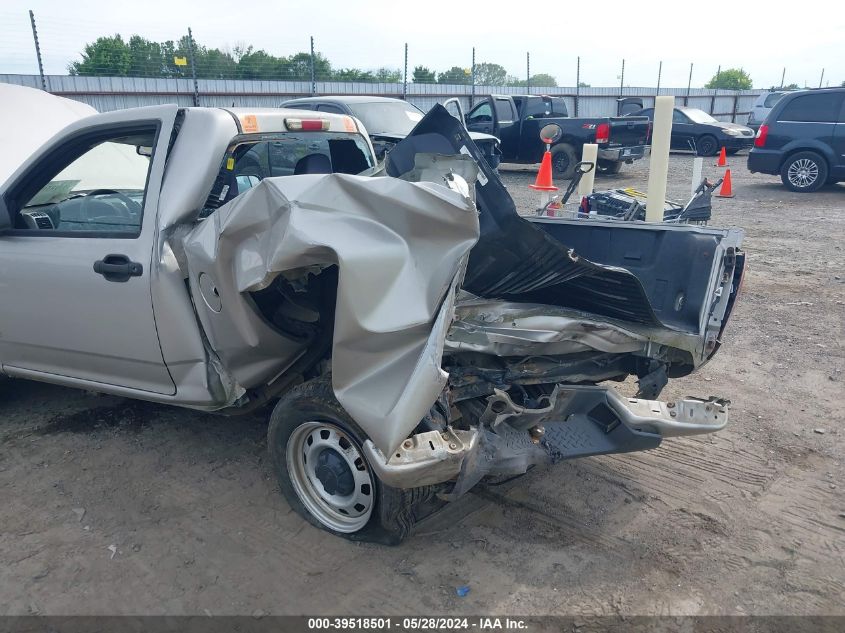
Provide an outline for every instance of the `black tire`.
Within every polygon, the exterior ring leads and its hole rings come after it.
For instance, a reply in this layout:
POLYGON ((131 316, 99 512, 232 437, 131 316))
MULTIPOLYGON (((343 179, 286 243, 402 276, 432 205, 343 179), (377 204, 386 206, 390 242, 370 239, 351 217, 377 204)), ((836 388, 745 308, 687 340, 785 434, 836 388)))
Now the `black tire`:
POLYGON ((572 179, 575 172, 575 166, 578 161, 575 148, 568 144, 562 143, 551 147, 551 158, 554 176, 563 179, 572 179))
MULTIPOLYGON (((322 376, 291 389, 277 404, 272 413, 268 430, 268 447, 282 493, 292 508, 314 526, 350 540, 374 542, 391 545, 398 544, 409 535, 415 523, 438 505, 443 505, 434 498, 440 487, 431 486, 409 489, 397 489, 384 485, 375 475, 362 449, 366 436, 338 402, 332 390, 330 376, 322 376), (352 532, 334 529, 309 510, 298 492, 289 468, 288 444, 296 430, 315 421, 340 430, 340 435, 349 440, 361 459, 371 482, 373 504, 366 524, 352 532)), ((316 486, 312 489, 319 494, 316 486)))
POLYGON ((807 193, 816 191, 827 182, 829 170, 825 159, 815 152, 806 151, 794 154, 788 157, 781 167, 780 173, 782 181, 786 188, 794 192, 807 193))
POLYGON ((717 139, 711 135, 703 135, 697 139, 696 143, 697 155, 700 156, 714 156, 718 154, 720 148, 717 139))
POLYGON ((597 162, 596 169, 598 174, 609 175, 615 175, 620 172, 623 162, 621 161, 615 161, 600 159, 597 162))

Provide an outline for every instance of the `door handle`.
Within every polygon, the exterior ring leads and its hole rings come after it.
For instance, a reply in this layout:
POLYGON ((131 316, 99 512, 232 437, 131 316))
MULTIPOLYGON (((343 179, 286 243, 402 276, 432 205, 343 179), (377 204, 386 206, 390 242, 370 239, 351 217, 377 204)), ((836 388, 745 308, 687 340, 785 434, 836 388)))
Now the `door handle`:
POLYGON ((127 256, 118 254, 108 254, 101 260, 94 261, 93 268, 94 272, 102 275, 107 281, 120 282, 126 282, 131 276, 141 276, 143 272, 143 268, 142 264, 136 262, 132 262, 127 256))

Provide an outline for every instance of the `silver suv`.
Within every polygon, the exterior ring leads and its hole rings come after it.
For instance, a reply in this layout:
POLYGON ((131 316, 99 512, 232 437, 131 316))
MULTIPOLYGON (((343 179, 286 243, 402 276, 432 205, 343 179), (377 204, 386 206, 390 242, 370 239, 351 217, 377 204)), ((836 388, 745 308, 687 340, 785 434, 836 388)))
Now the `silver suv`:
POLYGON ((788 91, 783 90, 766 92, 758 97, 749 115, 747 126, 751 128, 756 132, 765 120, 772 108, 788 91))

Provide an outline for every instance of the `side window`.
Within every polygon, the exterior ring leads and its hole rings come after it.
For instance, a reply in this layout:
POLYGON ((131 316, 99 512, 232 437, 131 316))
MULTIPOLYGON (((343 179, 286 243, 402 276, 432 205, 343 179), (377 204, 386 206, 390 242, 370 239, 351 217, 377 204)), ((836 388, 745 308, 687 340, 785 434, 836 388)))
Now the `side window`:
POLYGON ((510 122, 514 120, 514 112, 510 100, 500 98, 496 98, 495 101, 496 114, 498 122, 510 122))
POLYGON ((316 109, 319 111, 340 114, 345 114, 345 112, 339 107, 335 105, 329 104, 319 104, 316 109))
MULTIPOLYGON (((641 110, 641 111, 634 114, 637 116, 645 116, 649 118, 651 120, 653 120, 654 115, 654 111, 651 107, 647 109, 641 110)), ((673 119, 674 121, 674 117, 673 115, 673 119)))
POLYGON ((818 93, 798 96, 786 104, 778 117, 778 121, 815 122, 825 122, 830 123, 837 122, 842 104, 842 93, 818 93))
POLYGON ((568 111, 564 99, 558 98, 551 98, 551 117, 568 117, 568 111))
POLYGON ((97 233, 116 233, 132 237, 140 234, 147 179, 157 132, 155 126, 144 129, 100 134, 73 142, 68 147, 60 148, 44 161, 48 164, 37 166, 34 178, 17 199, 27 200, 15 214, 15 228, 25 230, 97 233))
POLYGON ((551 104, 543 99, 533 98, 535 99, 529 98, 527 101, 525 114, 526 118, 533 118, 537 119, 542 118, 547 118, 551 113, 551 104))
POLYGON ((492 122, 492 110, 489 102, 484 102, 475 107, 469 114, 467 118, 467 123, 481 123, 492 122))
POLYGON ((681 111, 677 110, 673 110, 673 115, 672 119, 673 123, 686 124, 690 123, 689 119, 681 111))

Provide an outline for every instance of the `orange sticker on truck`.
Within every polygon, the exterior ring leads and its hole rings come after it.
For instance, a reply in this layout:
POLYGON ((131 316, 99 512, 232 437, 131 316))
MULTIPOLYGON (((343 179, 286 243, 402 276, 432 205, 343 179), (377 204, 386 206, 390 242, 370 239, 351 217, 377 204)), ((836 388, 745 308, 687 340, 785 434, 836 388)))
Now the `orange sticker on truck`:
POLYGON ((257 118, 255 115, 243 115, 240 119, 242 128, 244 133, 254 133, 259 131, 259 128, 257 118))

